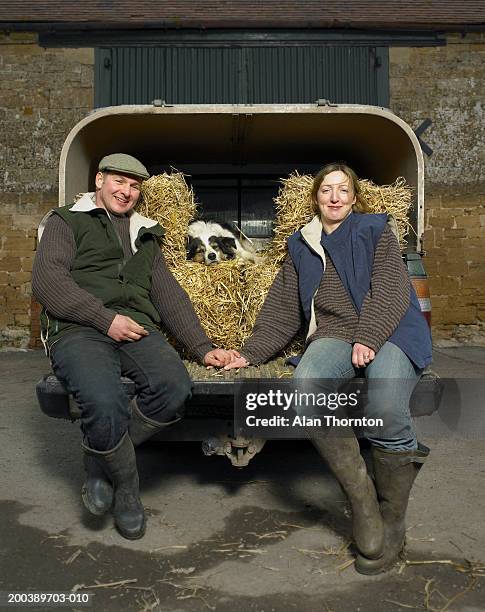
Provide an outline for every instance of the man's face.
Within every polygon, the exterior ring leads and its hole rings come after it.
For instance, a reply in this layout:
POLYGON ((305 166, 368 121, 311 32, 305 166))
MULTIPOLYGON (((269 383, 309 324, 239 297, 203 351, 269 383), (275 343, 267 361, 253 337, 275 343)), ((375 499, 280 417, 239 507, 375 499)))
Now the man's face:
POLYGON ((117 215, 121 215, 130 211, 137 203, 140 193, 140 179, 132 176, 119 174, 108 172, 104 173, 98 172, 96 176, 96 205, 105 209, 109 212, 117 215))

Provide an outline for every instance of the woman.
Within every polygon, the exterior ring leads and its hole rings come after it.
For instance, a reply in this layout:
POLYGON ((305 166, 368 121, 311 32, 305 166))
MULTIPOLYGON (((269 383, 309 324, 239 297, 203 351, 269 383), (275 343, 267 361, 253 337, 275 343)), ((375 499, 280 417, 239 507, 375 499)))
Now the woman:
POLYGON ((404 544, 406 508, 412 484, 429 450, 417 442, 409 410, 410 396, 423 370, 431 361, 431 339, 429 330, 400 254, 399 245, 389 225, 387 214, 367 214, 368 208, 361 194, 358 179, 352 169, 343 164, 328 164, 318 173, 313 183, 312 198, 315 218, 287 240, 289 254, 269 291, 250 338, 245 343, 239 355, 226 369, 262 363, 286 346, 304 323, 308 328, 305 351, 294 373, 296 379, 350 379, 363 371, 368 381, 368 404, 365 409, 365 417, 383 419, 384 428, 364 428, 364 434, 371 444, 376 485, 369 478, 354 434, 350 431, 338 438, 332 430, 320 434, 311 441, 326 460, 350 499, 353 515, 353 534, 358 553, 355 567, 360 573, 375 574, 387 570, 396 562, 404 544))

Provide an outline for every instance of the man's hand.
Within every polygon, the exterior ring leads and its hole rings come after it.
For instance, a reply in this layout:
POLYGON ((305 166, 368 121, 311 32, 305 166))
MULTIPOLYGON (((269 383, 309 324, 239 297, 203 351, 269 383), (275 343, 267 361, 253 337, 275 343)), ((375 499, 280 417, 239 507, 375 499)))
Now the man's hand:
POLYGON ((375 357, 375 351, 369 347, 365 345, 358 343, 353 344, 352 357, 352 364, 356 367, 366 367, 375 357))
POLYGON ((234 359, 228 364, 224 367, 224 370, 228 370, 238 368, 243 368, 249 366, 250 364, 245 357, 241 356, 238 356, 238 357, 234 359))
POLYGON ((134 342, 145 336, 149 335, 149 332, 147 331, 141 326, 128 316, 117 314, 113 320, 109 329, 107 335, 116 341, 120 342, 123 341, 127 341, 134 342))
POLYGON ((208 352, 204 357, 203 361, 204 365, 209 366, 221 367, 225 366, 229 364, 240 357, 240 354, 236 351, 231 349, 227 351, 223 349, 214 349, 208 352))

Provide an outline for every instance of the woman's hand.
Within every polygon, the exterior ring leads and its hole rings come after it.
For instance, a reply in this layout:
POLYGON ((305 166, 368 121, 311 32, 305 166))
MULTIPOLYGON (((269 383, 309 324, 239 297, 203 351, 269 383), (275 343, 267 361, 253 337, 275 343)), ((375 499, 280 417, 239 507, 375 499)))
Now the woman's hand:
POLYGON ((209 352, 204 356, 203 363, 208 367, 221 367, 226 366, 235 360, 240 359, 240 355, 236 350, 226 350, 218 348, 209 352))
POLYGON ((241 368, 248 367, 250 364, 244 356, 239 356, 233 360, 228 364, 224 367, 224 370, 228 370, 236 368, 241 368))
POLYGON ((375 357, 375 351, 369 347, 360 343, 356 343, 353 345, 352 356, 352 364, 356 367, 366 367, 375 357))

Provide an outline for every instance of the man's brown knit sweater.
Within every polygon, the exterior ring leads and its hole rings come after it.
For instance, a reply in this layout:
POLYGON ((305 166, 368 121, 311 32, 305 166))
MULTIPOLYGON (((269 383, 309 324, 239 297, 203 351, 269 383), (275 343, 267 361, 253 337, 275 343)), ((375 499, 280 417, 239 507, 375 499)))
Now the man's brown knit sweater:
MULTIPOLYGON (((410 278, 400 254, 398 243, 390 228, 385 228, 376 247, 370 289, 364 300, 360 314, 355 309, 350 297, 341 281, 330 257, 326 251, 326 269, 314 299, 314 306, 317 328, 307 342, 324 337, 336 338, 351 343, 362 343, 377 352, 392 334, 410 305, 410 278)), ((290 257, 287 257, 270 290, 256 321, 253 332, 240 351, 252 364, 259 364, 269 359, 289 343, 304 324, 304 319, 299 296, 297 274, 290 257)))
MULTIPOLYGON (((59 216, 54 214, 49 218, 37 250, 32 279, 33 291, 37 298, 53 316, 94 328, 106 335, 114 318, 117 313, 105 307, 99 299, 79 287, 72 278, 70 273, 76 250, 74 235, 68 224, 59 216)), ((150 297, 160 315, 164 327, 192 353, 201 361, 206 353, 214 347, 202 328, 188 296, 170 272, 161 251, 153 262, 151 291, 150 297)), ((121 240, 125 259, 132 257, 129 233, 129 218, 124 216, 109 215, 121 240)))

